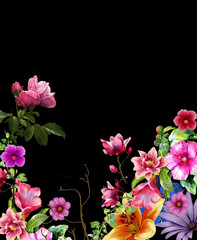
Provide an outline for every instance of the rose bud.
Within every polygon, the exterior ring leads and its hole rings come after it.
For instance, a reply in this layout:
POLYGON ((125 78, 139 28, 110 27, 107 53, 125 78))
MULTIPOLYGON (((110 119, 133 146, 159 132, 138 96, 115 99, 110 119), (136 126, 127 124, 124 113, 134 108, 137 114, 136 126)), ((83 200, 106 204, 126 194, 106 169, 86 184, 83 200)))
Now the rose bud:
POLYGON ((118 170, 114 165, 110 165, 109 167, 111 172, 113 173, 117 173, 118 171, 118 170))

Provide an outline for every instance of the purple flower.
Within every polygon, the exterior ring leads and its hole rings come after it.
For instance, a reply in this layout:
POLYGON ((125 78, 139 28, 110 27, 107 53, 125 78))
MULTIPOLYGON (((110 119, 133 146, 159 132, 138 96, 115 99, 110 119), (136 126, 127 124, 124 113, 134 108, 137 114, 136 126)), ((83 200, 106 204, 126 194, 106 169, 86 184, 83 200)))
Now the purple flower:
POLYGON ((169 212, 175 215, 177 215, 181 213, 184 214, 186 214, 187 210, 188 205, 189 207, 188 197, 181 192, 176 193, 178 194, 173 194, 170 201, 167 201, 166 204, 169 212))
POLYGON ((64 217, 67 217, 69 214, 69 210, 71 206, 70 202, 66 202, 66 201, 63 197, 57 198, 57 197, 55 198, 49 202, 49 205, 51 208, 49 212, 52 217, 55 221, 60 220, 64 220, 64 217))
POLYGON ((159 212, 161 213, 159 215, 163 218, 167 220, 167 222, 162 222, 157 224, 156 226, 165 228, 161 233, 161 234, 168 233, 165 238, 167 239, 168 238, 176 234, 177 234, 177 236, 176 240, 188 240, 188 238, 192 238, 193 232, 195 230, 197 230, 197 199, 194 204, 193 206, 191 195, 188 191, 186 194, 188 198, 189 205, 187 209, 187 213, 185 215, 181 214, 177 216, 174 215, 170 213, 164 212, 159 212))
POLYGON ((18 167, 22 167, 25 163, 25 157, 24 159, 25 152, 25 148, 22 146, 9 145, 5 148, 4 152, 0 156, 3 161, 4 162, 6 163, 6 167, 14 167, 16 164, 18 167))

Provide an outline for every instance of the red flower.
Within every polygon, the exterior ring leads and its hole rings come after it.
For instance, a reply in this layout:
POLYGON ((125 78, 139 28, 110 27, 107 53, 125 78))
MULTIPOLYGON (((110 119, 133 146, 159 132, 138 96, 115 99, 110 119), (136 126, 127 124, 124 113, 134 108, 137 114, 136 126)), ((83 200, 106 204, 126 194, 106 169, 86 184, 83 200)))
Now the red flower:
POLYGON ((4 184, 7 178, 7 171, 5 170, 3 171, 0 167, 0 186, 1 188, 4 184))
POLYGON ((175 117, 173 121, 180 131, 181 130, 186 130, 188 127, 190 130, 194 130, 196 127, 196 123, 195 119, 197 118, 197 115, 195 111, 191 111, 190 109, 190 111, 184 110, 183 109, 179 111, 177 115, 179 115, 175 117))

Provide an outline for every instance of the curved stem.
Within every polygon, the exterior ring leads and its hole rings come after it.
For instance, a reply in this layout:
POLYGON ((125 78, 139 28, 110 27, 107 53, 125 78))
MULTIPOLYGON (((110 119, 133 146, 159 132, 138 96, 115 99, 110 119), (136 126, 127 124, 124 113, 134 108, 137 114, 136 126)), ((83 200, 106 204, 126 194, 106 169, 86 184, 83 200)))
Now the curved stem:
POLYGON ((119 160, 119 155, 117 156, 117 160, 119 167, 119 171, 121 175, 122 178, 127 185, 127 182, 123 174, 121 169, 121 165, 122 165, 119 160))

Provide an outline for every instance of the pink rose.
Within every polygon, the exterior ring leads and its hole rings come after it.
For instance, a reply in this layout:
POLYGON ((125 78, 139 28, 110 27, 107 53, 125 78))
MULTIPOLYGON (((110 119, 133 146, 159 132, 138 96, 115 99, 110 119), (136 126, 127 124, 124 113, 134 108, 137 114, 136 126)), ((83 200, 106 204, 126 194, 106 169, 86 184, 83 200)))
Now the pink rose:
POLYGON ((33 90, 37 92, 39 96, 40 100, 40 101, 39 105, 43 107, 52 108, 56 106, 56 102, 54 96, 55 93, 51 93, 51 89, 48 82, 42 81, 38 82, 38 80, 37 76, 33 76, 35 77, 29 79, 28 86, 28 90, 33 90))
POLYGON ((19 82, 16 82, 12 84, 12 92, 13 94, 16 88, 17 88, 19 92, 19 93, 23 91, 23 86, 21 86, 19 82))
POLYGON ((28 107, 32 105, 38 105, 40 104, 40 100, 39 96, 37 92, 33 90, 30 90, 26 91, 22 91, 17 98, 17 96, 14 97, 17 99, 17 105, 20 106, 24 107, 28 107))

